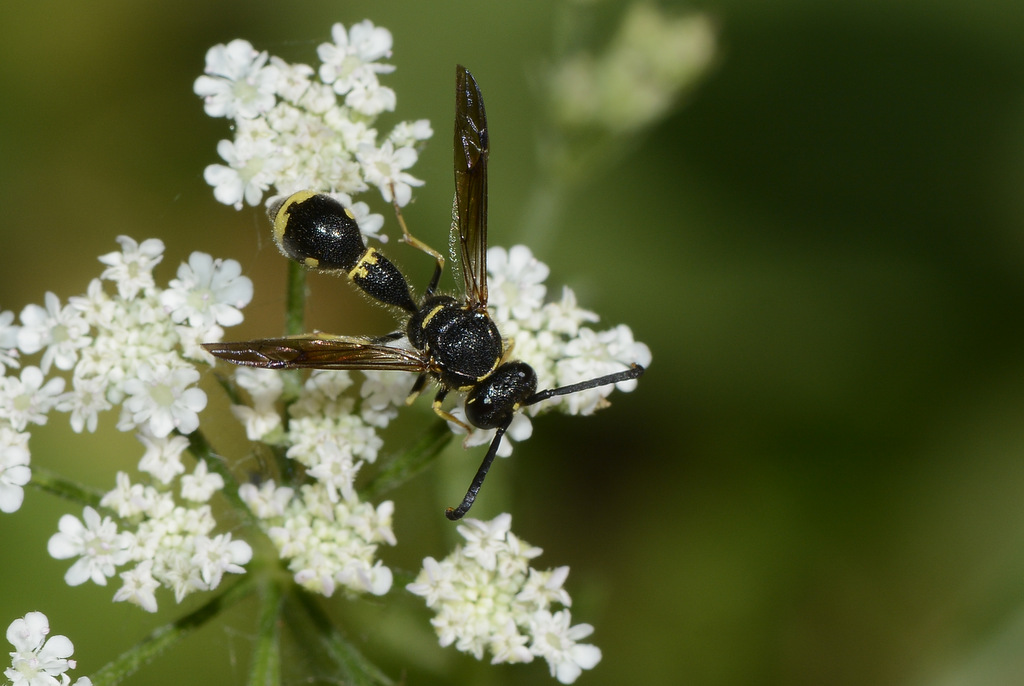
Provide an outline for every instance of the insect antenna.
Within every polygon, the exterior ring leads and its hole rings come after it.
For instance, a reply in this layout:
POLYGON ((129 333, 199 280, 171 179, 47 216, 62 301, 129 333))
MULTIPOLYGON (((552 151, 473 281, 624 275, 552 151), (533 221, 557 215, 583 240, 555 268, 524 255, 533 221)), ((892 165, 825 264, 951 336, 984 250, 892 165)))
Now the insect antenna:
POLYGON ((606 385, 639 378, 645 371, 645 367, 634 363, 626 370, 577 383, 552 389, 548 389, 535 393, 520 404, 524 407, 532 405, 555 396, 565 395, 606 385))
POLYGON ((461 504, 455 508, 446 508, 445 515, 450 521, 456 521, 462 518, 472 506, 483 483, 496 454, 502 438, 508 425, 498 427, 487 452, 461 504))
MULTIPOLYGON (((601 386, 638 378, 645 370, 643 366, 633 363, 629 369, 570 385, 542 391, 535 393, 522 402, 520 406, 529 406, 555 396, 565 395, 601 386)), ((445 512, 447 518, 452 521, 460 520, 471 508, 486 477, 508 425, 498 427, 487 452, 461 504, 455 508, 448 507, 445 512)))

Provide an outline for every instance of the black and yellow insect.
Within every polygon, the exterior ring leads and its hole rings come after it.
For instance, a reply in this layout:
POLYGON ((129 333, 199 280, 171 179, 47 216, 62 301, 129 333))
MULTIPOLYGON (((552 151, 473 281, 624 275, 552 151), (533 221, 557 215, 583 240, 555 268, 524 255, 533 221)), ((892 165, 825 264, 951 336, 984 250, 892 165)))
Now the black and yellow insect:
POLYGON ((399 214, 405 241, 434 257, 437 263, 431 280, 420 300, 413 297, 404 274, 375 248, 368 248, 350 211, 328 195, 305 191, 291 195, 274 212, 274 239, 287 256, 314 269, 345 273, 354 284, 376 300, 407 312, 405 331, 378 338, 313 334, 203 345, 211 354, 236 364, 273 369, 304 368, 343 370, 395 370, 419 373, 411 395, 419 394, 428 378, 439 386, 432 407, 443 418, 466 425, 441 408, 445 397, 453 390, 466 393, 465 408, 467 421, 477 428, 497 430, 487 452, 460 506, 445 510, 450 520, 460 519, 472 506, 515 411, 550 398, 640 377, 645 369, 637 363, 620 372, 561 387, 538 391, 536 372, 525 362, 507 359, 509 349, 487 311, 486 227, 488 134, 483 100, 474 77, 460 65, 456 75, 456 105, 454 147, 455 195, 452 232, 457 232, 465 294, 461 300, 436 293, 444 265, 444 257, 410 235, 399 214), (413 349, 394 347, 386 343, 406 336, 413 349))

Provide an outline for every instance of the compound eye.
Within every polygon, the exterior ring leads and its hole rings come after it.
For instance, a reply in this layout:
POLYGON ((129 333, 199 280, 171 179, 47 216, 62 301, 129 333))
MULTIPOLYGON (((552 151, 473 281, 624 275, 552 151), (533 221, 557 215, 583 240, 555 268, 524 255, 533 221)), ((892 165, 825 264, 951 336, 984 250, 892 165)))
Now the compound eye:
POLYGON ((490 429, 506 425, 511 422, 513 414, 511 403, 505 402, 503 398, 495 397, 493 393, 488 393, 489 389, 479 386, 467 397, 465 408, 468 421, 473 425, 482 429, 490 429))

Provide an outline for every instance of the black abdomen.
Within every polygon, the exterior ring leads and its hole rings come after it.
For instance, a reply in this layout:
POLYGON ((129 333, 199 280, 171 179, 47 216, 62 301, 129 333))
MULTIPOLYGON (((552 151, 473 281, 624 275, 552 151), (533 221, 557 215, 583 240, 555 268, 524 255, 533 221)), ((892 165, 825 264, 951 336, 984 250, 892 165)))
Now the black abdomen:
POLYGON ((351 270, 366 250, 365 243, 352 214, 333 198, 324 194, 302 191, 287 198, 276 210, 274 221, 274 238, 279 247, 286 256, 311 268, 327 270, 351 270))
POLYGON ((368 249, 352 213, 329 195, 308 191, 300 191, 288 197, 280 206, 275 208, 274 231, 275 242, 286 256, 311 268, 345 273, 359 288, 378 301, 399 307, 413 314, 417 310, 404 275, 388 260, 373 248, 368 249))

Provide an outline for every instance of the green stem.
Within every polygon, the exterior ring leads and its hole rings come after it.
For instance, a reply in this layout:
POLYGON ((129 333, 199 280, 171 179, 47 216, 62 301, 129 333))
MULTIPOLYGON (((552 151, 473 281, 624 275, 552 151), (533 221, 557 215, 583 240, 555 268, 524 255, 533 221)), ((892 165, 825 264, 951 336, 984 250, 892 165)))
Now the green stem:
POLYGON ((304 333, 304 312, 307 289, 307 270, 297 262, 289 259, 288 266, 286 297, 286 310, 285 335, 296 335, 304 333))
POLYGON ((243 404, 242 397, 238 387, 234 382, 231 377, 221 373, 219 371, 213 376, 216 380, 228 397, 230 404, 235 405, 243 404))
POLYGON ((209 469, 218 474, 224 479, 225 487, 222 492, 235 509, 252 517, 249 509, 239 495, 239 485, 233 473, 228 469, 225 459, 214 451, 211 445, 204 435, 199 429, 184 436, 189 442, 189 451, 198 459, 205 460, 209 469))
POLYGON ((379 495, 395 488, 404 483, 424 469, 448 444, 454 437, 446 422, 439 420, 428 429, 411 448, 393 459, 368 483, 360 491, 360 497, 365 500, 373 500, 379 495))
POLYGON ((46 468, 33 464, 31 469, 32 473, 31 484, 43 491, 56 495, 61 498, 99 509, 101 500, 105 492, 67 479, 46 468))
MULTIPOLYGON (((307 269, 297 262, 289 260, 288 265, 286 296, 285 335, 292 336, 305 333, 304 315, 307 292, 307 269)), ((301 392, 302 379, 299 370, 282 370, 284 387, 283 394, 285 405, 285 422, 287 422, 287 408, 301 392)))
POLYGON ((319 657, 326 658, 335 670, 339 672, 337 683, 352 684, 358 686, 393 686, 394 682, 350 643, 336 627, 310 594, 296 588, 289 598, 295 602, 286 603, 285 612, 296 616, 289 617, 285 624, 295 631, 299 645, 305 645, 319 657))
POLYGON ((249 686, 278 686, 281 682, 280 616, 282 605, 282 590, 280 585, 271 579, 261 587, 261 609, 248 682, 249 686))
POLYGON ((147 637, 89 676, 94 684, 106 686, 114 686, 133 674, 150 661, 231 606, 254 591, 255 581, 251 575, 247 575, 196 610, 180 619, 156 629, 147 637))

